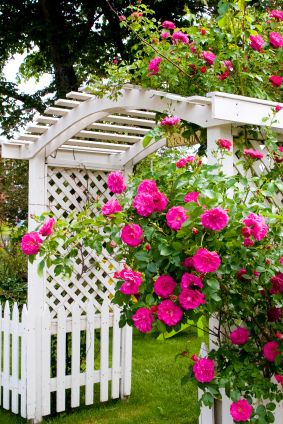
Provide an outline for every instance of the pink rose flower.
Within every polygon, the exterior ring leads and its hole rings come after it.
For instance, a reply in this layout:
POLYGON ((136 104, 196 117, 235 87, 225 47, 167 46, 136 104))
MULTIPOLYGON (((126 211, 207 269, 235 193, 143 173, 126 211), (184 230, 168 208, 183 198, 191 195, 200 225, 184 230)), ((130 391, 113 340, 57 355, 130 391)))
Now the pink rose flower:
POLYGON ((188 36, 181 31, 175 31, 172 36, 173 44, 174 44, 179 41, 184 44, 188 44, 189 43, 189 39, 188 36))
POLYGON ((279 384, 283 385, 283 375, 274 375, 275 379, 279 384))
POLYGON ((226 70, 224 72, 218 75, 217 74, 217 78, 221 81, 223 81, 229 77, 229 72, 230 71, 226 70))
POLYGON ((199 248, 193 257, 193 263, 196 270, 197 271, 203 273, 214 272, 220 267, 221 263, 221 261, 219 255, 215 252, 211 252, 204 248, 199 248))
POLYGON ((270 44, 274 47, 277 48, 279 48, 283 46, 283 37, 277 32, 271 32, 269 35, 270 44))
POLYGON ((181 122, 181 119, 177 116, 168 116, 164 118, 163 118, 160 123, 163 126, 172 126, 176 125, 181 122))
POLYGON ((252 414, 253 409, 251 405, 244 399, 243 399, 236 402, 233 402, 230 407, 230 413, 232 417, 235 422, 245 422, 249 420, 252 414))
POLYGON ((122 211, 122 208, 118 200, 114 199, 112 199, 108 201, 102 206, 102 214, 105 216, 114 214, 122 211))
POLYGON ((185 159, 187 163, 189 163, 194 162, 196 158, 195 157, 194 155, 189 155, 191 156, 187 156, 185 159))
POLYGON ((158 319, 163 322, 167 325, 169 326, 173 326, 180 322, 181 321, 183 316, 183 312, 180 307, 176 305, 170 300, 163 300, 158 306, 158 319))
POLYGON ((179 302, 183 309, 188 310, 192 310, 197 308, 201 305, 205 303, 205 295, 197 290, 187 289, 183 289, 185 290, 182 290, 179 296, 179 302))
POLYGON ((221 63, 227 68, 228 71, 232 72, 234 70, 232 62, 229 60, 225 60, 221 63))
POLYGON ((279 349, 278 351, 279 344, 278 342, 272 341, 266 343, 263 348, 263 355, 266 360, 270 362, 274 362, 276 358, 280 353, 279 349))
POLYGON ((142 283, 142 279, 141 274, 142 273, 136 272, 128 268, 124 268, 123 270, 114 275, 114 278, 118 278, 123 280, 125 282, 120 286, 120 291, 124 294, 129 295, 133 295, 138 293, 139 292, 139 288, 142 283))
POLYGON ((140 245, 143 241, 144 240, 143 235, 143 231, 141 227, 137 224, 126 224, 122 229, 121 234, 121 238, 124 243, 132 247, 136 247, 140 245))
POLYGON ((139 193, 134 199, 133 205, 139 215, 147 217, 148 216, 154 212, 155 207, 152 195, 147 193, 139 193))
POLYGON ((188 257, 184 259, 182 263, 183 268, 184 267, 193 269, 194 267, 193 263, 193 259, 192 257, 188 257))
POLYGON ((189 273, 185 273, 182 275, 180 287, 181 287, 182 291, 183 289, 187 289, 190 287, 195 286, 200 288, 204 288, 203 287, 202 279, 199 277, 193 274, 189 273))
POLYGON ((152 192, 158 191, 157 184, 156 186, 156 181, 152 180, 143 180, 139 185, 137 191, 139 193, 147 193, 152 194, 152 192))
POLYGON ((200 193, 198 192, 191 192, 187 193, 184 197, 184 202, 187 203, 193 202, 197 203, 198 202, 198 198, 200 193))
POLYGON ((242 277, 247 274, 247 272, 245 268, 241 268, 237 273, 236 275, 239 280, 241 281, 245 281, 246 280, 242 277))
POLYGON ((162 39, 166 39, 170 37, 171 36, 170 33, 166 32, 162 32, 160 36, 162 39))
POLYGON ((277 321, 281 320, 283 314, 282 313, 282 308, 272 307, 273 308, 269 308, 267 312, 268 320, 270 322, 279 322, 277 321))
POLYGON ((133 314, 132 318, 134 325, 139 331, 143 333, 147 333, 151 331, 152 329, 152 325, 154 320, 152 314, 150 310, 146 308, 140 308, 133 314))
POLYGON ((210 359, 206 358, 199 358, 201 359, 197 359, 197 360, 193 366, 193 372, 196 379, 198 381, 202 383, 207 383, 211 382, 214 378, 215 376, 214 365, 214 361, 210 359))
POLYGON ((273 10, 271 11, 269 16, 272 18, 274 18, 278 21, 282 21, 283 19, 283 11, 279 10, 273 10))
POLYGON ((256 150, 250 149, 244 149, 244 153, 245 155, 254 159, 262 159, 264 156, 265 155, 261 152, 256 150))
POLYGON ((31 232, 24 235, 21 240, 21 248, 24 254, 27 255, 34 255, 38 253, 43 242, 43 241, 40 236, 37 232, 31 232))
POLYGON ((283 81, 283 77, 275 75, 269 77, 269 81, 271 82, 274 87, 279 87, 281 86, 283 81))
POLYGON ((250 247, 254 245, 254 242, 249 238, 245 238, 243 243, 244 247, 250 247))
POLYGON ((181 228, 183 223, 188 219, 187 215, 187 211, 182 207, 180 206, 176 206, 169 209, 166 215, 166 220, 167 226, 173 230, 177 231, 181 228))
POLYGON ((281 258, 280 256, 279 263, 282 264, 283 264, 283 255, 281 258))
POLYGON ((176 167, 178 168, 182 168, 186 167, 187 163, 186 159, 184 158, 180 159, 180 160, 176 162, 176 167))
POLYGON ((227 139, 218 139, 217 143, 219 147, 225 150, 226 150, 230 151, 232 146, 232 142, 227 139))
MULTIPOLYGON (((254 214, 255 213, 250 213, 247 218, 244 219, 243 222, 246 226, 246 227, 250 228, 251 235, 255 240, 259 241, 263 239, 266 235, 268 231, 268 227, 265 222, 265 220, 262 216, 254 214)), ((245 239, 248 240, 250 239, 245 239)))
POLYGON ((176 26, 173 22, 169 21, 165 21, 162 23, 162 27, 166 29, 173 30, 177 27, 176 26))
POLYGON ((158 191, 152 194, 155 210, 154 208, 154 212, 161 212, 165 210, 167 206, 168 202, 168 200, 165 194, 158 191))
POLYGON ((270 293, 273 294, 277 294, 283 292, 283 273, 277 273, 275 276, 271 277, 270 282, 271 280, 272 288, 270 289, 270 293))
POLYGON ((122 22, 126 20, 126 17, 124 15, 120 15, 119 17, 119 21, 122 22))
POLYGON ((277 113, 283 109, 283 106, 282 108, 279 104, 277 105, 276 105, 274 109, 276 113, 277 113))
POLYGON ((151 76, 156 75, 159 71, 159 65, 162 60, 161 58, 157 57, 153 59, 149 62, 148 68, 150 77, 151 76))
POLYGON ((253 36, 252 35, 249 37, 250 41, 250 46, 253 50, 260 51, 261 51, 262 48, 264 44, 264 41, 261 35, 257 34, 259 35, 253 36))
POLYGON ((216 55, 214 53, 207 51, 203 51, 201 55, 204 60, 210 65, 212 65, 216 59, 216 55))
POLYGON ((165 298, 172 294, 173 294, 174 291, 176 287, 176 283, 172 277, 168 275, 162 275, 157 278, 157 279, 154 284, 153 288, 155 293, 160 297, 165 298))
POLYGON ((232 343, 237 345, 241 345, 245 344, 248 340, 250 334, 248 329, 247 329, 243 327, 238 327, 238 328, 231 332, 230 335, 230 339, 232 343))
POLYGON ((107 184, 110 191, 115 194, 120 194, 125 191, 126 187, 124 183, 124 177, 122 173, 117 171, 118 172, 114 171, 116 172, 112 172, 108 175, 107 184))
POLYGON ((212 209, 206 211, 200 216, 203 227, 215 231, 220 231, 227 226, 229 219, 228 215, 226 211, 219 207, 212 209))
POLYGON ((46 237, 52 234, 53 232, 53 228, 55 224, 56 221, 54 217, 50 218, 48 218, 44 221, 43 225, 39 228, 39 234, 45 237, 46 237))

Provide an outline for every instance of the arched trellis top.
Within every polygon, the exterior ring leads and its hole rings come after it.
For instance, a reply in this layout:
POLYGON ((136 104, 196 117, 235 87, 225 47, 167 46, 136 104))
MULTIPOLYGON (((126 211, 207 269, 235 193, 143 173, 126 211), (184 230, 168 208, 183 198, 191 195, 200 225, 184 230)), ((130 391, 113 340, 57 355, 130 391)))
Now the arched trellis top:
MULTIPOLYGON (((55 106, 47 109, 44 115, 37 118, 34 124, 28 126, 25 133, 16 140, 2 141, 2 158, 31 159, 39 155, 44 155, 48 164, 66 165, 83 164, 93 168, 110 169, 120 169, 124 167, 130 162, 137 162, 150 153, 156 150, 165 144, 165 140, 160 141, 143 150, 142 138, 155 124, 155 112, 166 112, 177 115, 187 121, 205 128, 210 128, 229 124, 240 125, 244 124, 257 125, 265 125, 262 119, 269 115, 276 103, 257 99, 217 92, 209 93, 206 97, 198 96, 184 97, 164 92, 152 90, 146 90, 132 86, 125 86, 118 97, 114 99, 108 97, 98 98, 93 95, 82 92, 72 92, 67 95, 67 99, 60 99, 55 102, 55 106)), ((274 128, 278 133, 283 133, 283 111, 278 113, 274 128)))

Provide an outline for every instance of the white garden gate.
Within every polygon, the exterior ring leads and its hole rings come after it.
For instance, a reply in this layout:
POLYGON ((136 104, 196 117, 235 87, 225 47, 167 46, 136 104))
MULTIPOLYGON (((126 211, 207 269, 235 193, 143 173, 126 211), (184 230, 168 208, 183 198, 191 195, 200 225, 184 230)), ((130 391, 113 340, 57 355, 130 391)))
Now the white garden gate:
MULTIPOLYGON (((41 278, 37 273, 37 262, 29 266, 28 289, 28 303, 19 316, 17 305, 12 306, 12 313, 8 304, 0 312, 0 397, 3 407, 36 423, 53 410, 58 412, 66 410, 66 401, 70 398, 70 405, 77 408, 82 402, 88 405, 93 404, 95 393, 99 392, 100 401, 128 396, 131 390, 132 331, 130 327, 119 328, 119 309, 110 303, 113 291, 112 274, 120 267, 104 248, 100 256, 85 248, 77 259, 76 271, 68 281, 58 278, 51 268, 41 278), (79 270, 84 260, 88 271, 82 275, 79 270)), ((107 172, 120 169, 127 175, 140 160, 166 144, 164 139, 143 149, 142 138, 155 124, 156 112, 172 113, 187 121, 207 129, 208 142, 207 155, 209 163, 214 161, 213 151, 219 138, 233 139, 241 125, 264 125, 262 119, 268 115, 275 103, 222 93, 211 93, 206 97, 183 97, 159 91, 147 90, 132 86, 124 86, 116 100, 106 96, 101 99, 84 92, 70 92, 65 99, 56 100, 54 107, 50 107, 16 140, 2 141, 2 158, 29 159, 29 216, 49 210, 57 217, 81 208, 86 201, 98 197, 106 202, 111 196, 106 187, 107 172)), ((232 155, 226 157, 223 170, 229 174, 234 172, 237 159, 232 155)), ((200 420, 201 424, 216 423, 214 415, 203 410, 200 420)), ((273 127, 279 134, 283 134, 283 110, 273 127)), ((221 424, 230 423, 229 417, 222 416, 221 424)), ((29 229, 33 229, 35 224, 30 216, 29 229)), ((264 164, 256 163, 259 171, 264 164)))

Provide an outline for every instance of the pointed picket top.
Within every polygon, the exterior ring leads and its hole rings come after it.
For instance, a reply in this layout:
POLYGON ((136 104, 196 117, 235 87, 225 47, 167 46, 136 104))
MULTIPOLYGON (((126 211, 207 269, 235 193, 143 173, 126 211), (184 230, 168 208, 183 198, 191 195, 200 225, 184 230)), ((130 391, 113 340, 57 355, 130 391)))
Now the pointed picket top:
POLYGON ((27 317, 28 313, 28 312, 26 304, 24 304, 22 310, 21 316, 21 320, 22 322, 26 322, 27 317))
POLYGON ((17 302, 14 302, 12 312, 12 320, 16 322, 20 321, 19 320, 19 311, 17 302))
POLYGON ((8 299, 5 303, 4 314, 4 319, 10 318, 10 307, 8 299))

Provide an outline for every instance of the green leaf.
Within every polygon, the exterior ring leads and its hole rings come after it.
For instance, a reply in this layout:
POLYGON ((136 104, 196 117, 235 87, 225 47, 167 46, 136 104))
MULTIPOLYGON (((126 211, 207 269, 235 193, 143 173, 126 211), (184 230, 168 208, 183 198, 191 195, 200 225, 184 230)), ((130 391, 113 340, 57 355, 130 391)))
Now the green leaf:
POLYGON ((149 145, 152 140, 153 139, 152 134, 146 134, 143 139, 142 142, 144 148, 145 148, 149 145))
POLYGON ((45 265, 45 261, 43 260, 41 260, 38 265, 37 271, 39 276, 42 277, 43 275, 43 270, 45 265))

